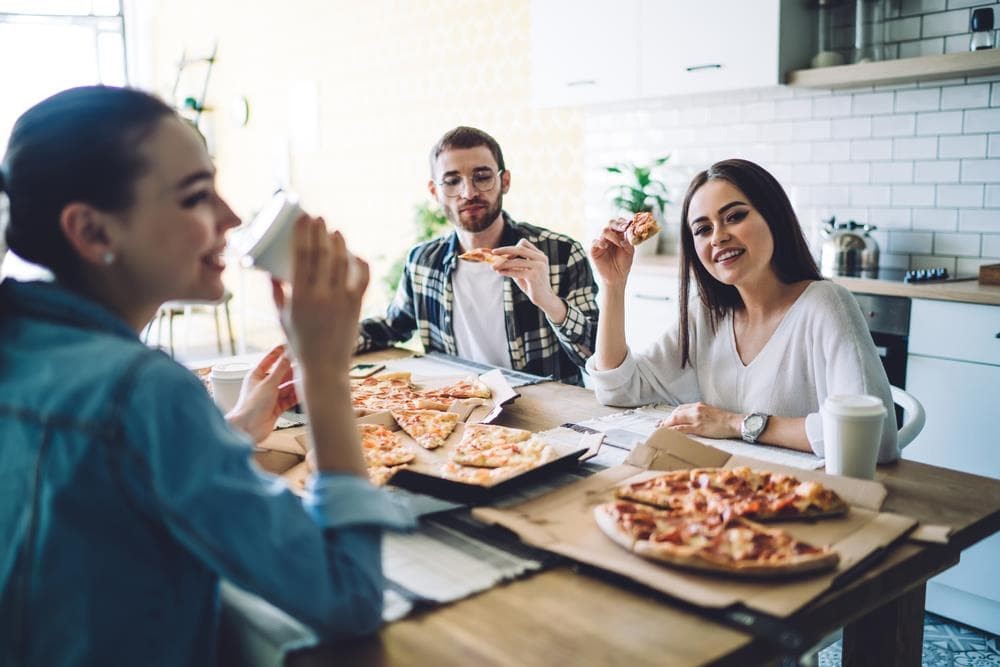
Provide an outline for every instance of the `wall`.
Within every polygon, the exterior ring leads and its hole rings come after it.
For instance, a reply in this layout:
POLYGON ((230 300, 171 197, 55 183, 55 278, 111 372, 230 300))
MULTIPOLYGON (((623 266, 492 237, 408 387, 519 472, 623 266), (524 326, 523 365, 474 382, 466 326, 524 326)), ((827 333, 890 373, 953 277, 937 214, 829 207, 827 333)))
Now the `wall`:
MULTIPOLYGON (((833 216, 876 225, 883 265, 907 268, 947 267, 951 272, 974 273, 979 265, 1000 259, 1000 75, 884 87, 868 87, 830 92, 783 87, 654 100, 588 109, 585 125, 586 220, 591 234, 610 214, 603 194, 609 182, 599 167, 627 155, 640 161, 669 152, 672 158, 665 173, 675 200, 667 217, 676 222, 686 185, 694 174, 720 158, 741 157, 760 162, 784 184, 812 243, 818 249, 820 220, 833 216)), ((970 7, 992 4, 965 0, 906 0, 889 4, 888 34, 896 38, 890 49, 910 56, 968 49, 970 7)))
MULTIPOLYGON (((460 124, 479 126, 498 138, 514 180, 504 206, 514 217, 575 235, 583 233, 583 157, 582 112, 566 110, 536 110, 530 106, 529 15, 527 0, 444 0, 424 3, 401 0, 291 0, 281 3, 248 3, 237 0, 173 0, 157 2, 145 20, 152 48, 151 85, 166 95, 174 83, 177 61, 184 48, 192 55, 207 54, 218 40, 218 61, 211 75, 207 103, 214 108, 207 116, 222 191, 240 213, 251 213, 286 176, 309 210, 324 215, 331 225, 343 229, 355 251, 373 261, 376 275, 411 244, 414 206, 427 199, 428 151, 444 130, 460 124), (250 124, 241 128, 229 118, 234 98, 247 96, 251 109, 250 124), (312 94, 318 103, 304 104, 312 94)), ((365 307, 370 311, 381 310, 386 300, 377 279, 365 307)), ((256 276, 229 277, 234 287, 260 292, 256 276)), ((196 66, 180 91, 179 98, 196 90, 200 83, 196 66)))

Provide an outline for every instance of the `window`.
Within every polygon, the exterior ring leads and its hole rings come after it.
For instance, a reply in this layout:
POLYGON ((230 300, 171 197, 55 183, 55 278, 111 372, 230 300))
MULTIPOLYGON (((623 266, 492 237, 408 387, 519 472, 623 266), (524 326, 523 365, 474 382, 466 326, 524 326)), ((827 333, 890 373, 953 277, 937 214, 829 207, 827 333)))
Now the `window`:
POLYGON ((55 92, 74 86, 101 83, 112 85, 125 85, 128 80, 125 57, 124 26, 121 0, 0 0, 0 62, 5 64, 0 70, 0 151, 4 150, 14 122, 27 108, 55 92))

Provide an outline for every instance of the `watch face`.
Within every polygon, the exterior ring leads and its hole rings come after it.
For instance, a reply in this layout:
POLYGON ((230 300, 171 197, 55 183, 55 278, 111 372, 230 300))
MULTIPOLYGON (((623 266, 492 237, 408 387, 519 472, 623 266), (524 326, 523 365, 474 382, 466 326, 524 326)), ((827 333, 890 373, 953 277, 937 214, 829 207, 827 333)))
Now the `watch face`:
POLYGON ((746 421, 747 431, 754 433, 758 432, 761 428, 763 424, 763 417, 757 414, 753 414, 748 417, 746 421))

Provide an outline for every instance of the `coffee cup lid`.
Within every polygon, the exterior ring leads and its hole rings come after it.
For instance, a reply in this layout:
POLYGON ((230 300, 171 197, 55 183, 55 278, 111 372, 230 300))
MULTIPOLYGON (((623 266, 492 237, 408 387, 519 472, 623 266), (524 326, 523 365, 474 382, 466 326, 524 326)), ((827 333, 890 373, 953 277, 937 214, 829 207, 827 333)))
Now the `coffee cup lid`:
POLYGON ((211 371, 211 378, 219 380, 232 380, 237 379, 242 380, 251 370, 251 364, 240 362, 224 362, 212 366, 211 371))
POLYGON ((823 404, 823 409, 837 415, 856 417, 884 417, 886 410, 885 405, 880 397, 869 395, 853 395, 841 394, 828 396, 823 404))

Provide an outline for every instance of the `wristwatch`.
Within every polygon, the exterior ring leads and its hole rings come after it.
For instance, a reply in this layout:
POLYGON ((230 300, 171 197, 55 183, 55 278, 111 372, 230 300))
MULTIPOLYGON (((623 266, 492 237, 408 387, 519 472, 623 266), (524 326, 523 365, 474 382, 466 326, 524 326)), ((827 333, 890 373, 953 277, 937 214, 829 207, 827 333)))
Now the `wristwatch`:
POLYGON ((756 443, 759 437, 765 429, 770 415, 757 412, 753 412, 745 416, 741 423, 740 435, 743 441, 750 443, 756 443))

